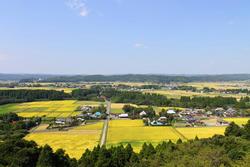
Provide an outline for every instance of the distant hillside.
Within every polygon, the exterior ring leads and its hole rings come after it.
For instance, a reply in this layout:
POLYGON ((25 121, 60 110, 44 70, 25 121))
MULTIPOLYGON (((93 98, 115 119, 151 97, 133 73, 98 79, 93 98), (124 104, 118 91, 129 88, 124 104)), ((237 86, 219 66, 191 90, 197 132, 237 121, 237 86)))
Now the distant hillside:
POLYGON ((0 72, 0 81, 13 81, 28 80, 37 80, 41 79, 42 80, 47 79, 49 78, 58 76, 59 75, 54 75, 38 74, 1 74, 0 72))
POLYGON ((220 81, 241 81, 250 80, 250 74, 238 74, 218 75, 194 75, 190 76, 180 75, 152 75, 132 74, 129 74, 125 75, 85 75, 69 76, 65 76, 53 77, 43 80, 43 82, 77 82, 81 81, 90 82, 113 82, 117 81, 126 82, 158 82, 162 83, 175 82, 191 82, 220 81))
POLYGON ((5 81, 30 81, 34 80, 42 82, 81 82, 79 81, 86 82, 113 82, 117 81, 124 82, 156 82, 160 83, 177 82, 205 82, 226 81, 241 81, 250 80, 250 74, 236 74, 214 75, 156 75, 150 74, 152 75, 142 74, 137 74, 115 75, 51 75, 29 74, 0 74, 0 80, 5 81))

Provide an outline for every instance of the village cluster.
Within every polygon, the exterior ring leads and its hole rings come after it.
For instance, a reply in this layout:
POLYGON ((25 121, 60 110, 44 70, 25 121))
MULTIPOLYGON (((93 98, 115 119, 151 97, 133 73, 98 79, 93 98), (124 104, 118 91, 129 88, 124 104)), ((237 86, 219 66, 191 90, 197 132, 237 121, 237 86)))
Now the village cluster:
MULTIPOLYGON (((235 117, 237 113, 236 109, 230 108, 226 109, 222 108, 218 108, 208 111, 204 109, 195 109, 187 108, 182 110, 178 109, 170 109, 150 117, 147 110, 143 110, 139 112, 136 119, 143 119, 142 120, 146 126, 167 126, 186 127, 209 126, 226 126, 230 123, 222 119, 228 117, 235 117)), ((80 114, 66 118, 56 118, 51 124, 50 128, 62 128, 86 124, 86 120, 99 120, 106 119, 108 114, 111 119, 135 119, 135 117, 130 113, 122 113, 118 114, 114 113, 107 114, 106 109, 103 105, 96 107, 86 105, 80 106, 75 110, 80 114)))

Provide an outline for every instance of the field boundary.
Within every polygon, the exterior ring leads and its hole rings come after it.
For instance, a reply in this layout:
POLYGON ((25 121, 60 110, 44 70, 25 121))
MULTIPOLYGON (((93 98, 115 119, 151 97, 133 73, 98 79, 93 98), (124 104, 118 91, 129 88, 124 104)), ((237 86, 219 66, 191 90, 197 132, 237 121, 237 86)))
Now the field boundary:
POLYGON ((174 127, 172 127, 173 131, 179 135, 179 137, 180 135, 182 139, 187 140, 189 139, 187 138, 174 127))

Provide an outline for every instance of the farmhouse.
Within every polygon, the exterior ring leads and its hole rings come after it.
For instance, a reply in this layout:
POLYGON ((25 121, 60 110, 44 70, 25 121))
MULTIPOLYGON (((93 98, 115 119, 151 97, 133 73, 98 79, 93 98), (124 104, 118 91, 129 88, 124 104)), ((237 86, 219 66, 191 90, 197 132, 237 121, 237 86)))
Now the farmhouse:
POLYGON ((138 114, 142 117, 147 115, 148 114, 144 111, 143 111, 138 114))
POLYGON ((163 126, 164 124, 162 122, 156 121, 152 121, 150 124, 153 126, 163 126))
POLYGON ((175 114, 177 113, 173 110, 168 110, 167 113, 170 114, 175 114))
POLYGON ((158 121, 167 121, 167 117, 162 116, 162 117, 159 118, 158 121))
POLYGON ((236 115, 237 111, 235 109, 231 108, 230 108, 226 110, 223 115, 225 116, 223 117, 232 117, 236 115))
POLYGON ((65 125, 65 120, 63 119, 57 119, 55 122, 55 124, 61 125, 65 125))
POLYGON ((119 116, 117 117, 122 118, 128 118, 128 114, 119 114, 119 116))
POLYGON ((77 119, 77 120, 82 122, 86 120, 80 117, 78 118, 77 119))
POLYGON ((96 117, 100 117, 101 116, 101 112, 97 112, 94 114, 96 117))

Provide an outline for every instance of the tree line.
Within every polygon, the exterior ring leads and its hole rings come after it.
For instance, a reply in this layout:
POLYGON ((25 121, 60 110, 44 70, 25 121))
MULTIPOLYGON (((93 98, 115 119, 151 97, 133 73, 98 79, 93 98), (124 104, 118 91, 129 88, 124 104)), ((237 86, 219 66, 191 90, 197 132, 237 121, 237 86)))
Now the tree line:
POLYGON ((137 91, 123 91, 110 88, 105 88, 96 86, 89 89, 77 89, 73 90, 71 94, 67 93, 63 91, 49 90, 32 90, 28 89, 18 90, 0 90, 0 104, 4 104, 18 102, 24 102, 38 100, 59 100, 68 99, 85 100, 104 101, 105 98, 109 98, 112 102, 117 103, 131 103, 139 105, 160 106, 186 107, 199 108, 210 108, 221 107, 228 108, 226 107, 245 108, 250 108, 249 104, 250 100, 249 97, 242 98, 238 101, 233 97, 220 97, 222 96, 214 97, 193 97, 183 96, 179 99, 168 98, 163 95, 152 93, 145 93, 137 91))
MULTIPOLYGON (((238 74, 216 75, 188 75, 190 76, 184 75, 166 75, 134 74, 128 74, 126 75, 82 75, 60 76, 54 76, 48 77, 40 81, 41 82, 139 82, 160 83, 181 82, 200 82, 231 81, 238 81, 249 80, 250 78, 250 74, 238 74)), ((0 74, 0 78, 1 80, 1 76, 0 74)))
POLYGON ((242 98, 238 101, 235 97, 224 97, 220 96, 216 97, 202 97, 194 96, 196 97, 183 96, 179 99, 168 98, 163 95, 151 93, 145 93, 137 91, 122 91, 114 89, 103 89, 99 88, 97 89, 76 89, 72 91, 72 97, 81 100, 104 100, 100 97, 104 96, 111 99, 115 103, 130 103, 139 105, 160 106, 184 107, 197 108, 208 108, 225 107, 223 108, 231 107, 240 108, 242 109, 250 107, 249 105, 250 99, 247 97, 242 98))
POLYGON ((0 90, 0 104, 14 103, 21 102, 26 102, 38 100, 61 100, 69 98, 71 98, 71 95, 64 92, 65 91, 47 90, 39 90, 23 89, 20 89, 16 90, 0 90))

